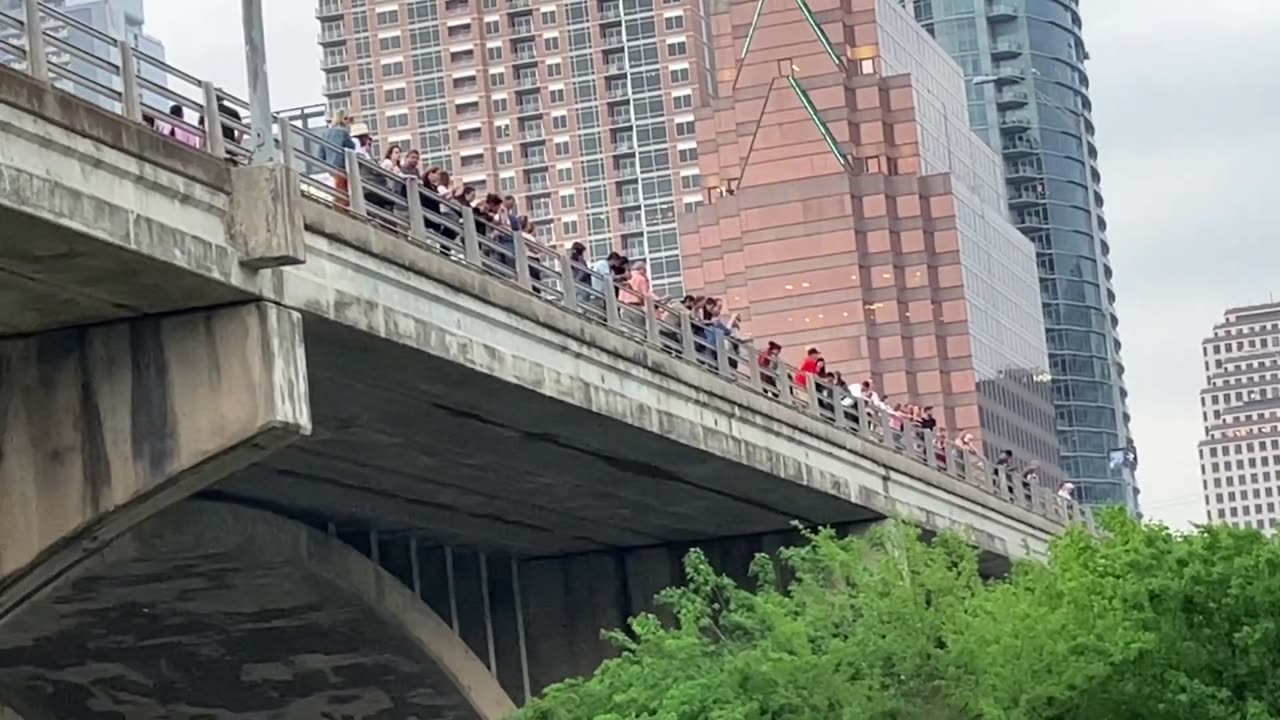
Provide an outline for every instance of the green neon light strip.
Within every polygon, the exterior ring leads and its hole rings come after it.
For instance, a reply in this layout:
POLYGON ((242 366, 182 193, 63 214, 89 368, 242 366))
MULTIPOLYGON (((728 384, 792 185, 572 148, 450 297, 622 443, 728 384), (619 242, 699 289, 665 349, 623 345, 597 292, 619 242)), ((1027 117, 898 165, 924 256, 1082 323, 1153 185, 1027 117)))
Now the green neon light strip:
POLYGON ((847 160, 841 152, 837 142, 827 126, 820 118, 816 109, 808 95, 800 85, 794 75, 788 75, 788 82, 819 131, 831 151, 842 167, 846 166, 847 160))
POLYGON ((749 50, 760 19, 765 2, 765 0, 758 0, 748 34, 745 40, 744 46, 739 58, 740 61, 744 60, 749 50))
POLYGON ((827 36, 818 23, 809 6, 806 0, 796 0, 798 6, 809 24, 817 36, 824 49, 838 69, 845 71, 845 65, 842 57, 835 49, 827 36))

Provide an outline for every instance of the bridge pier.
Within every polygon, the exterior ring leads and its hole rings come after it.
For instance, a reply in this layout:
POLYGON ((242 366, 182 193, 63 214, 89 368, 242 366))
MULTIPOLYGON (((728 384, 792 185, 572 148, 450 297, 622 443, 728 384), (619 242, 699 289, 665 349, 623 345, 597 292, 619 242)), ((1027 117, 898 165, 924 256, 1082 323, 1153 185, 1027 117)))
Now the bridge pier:
POLYGON ((308 389, 300 315, 275 305, 259 302, 0 339, 0 633, 8 616, 50 583, 141 520, 269 454, 310 432, 308 389))

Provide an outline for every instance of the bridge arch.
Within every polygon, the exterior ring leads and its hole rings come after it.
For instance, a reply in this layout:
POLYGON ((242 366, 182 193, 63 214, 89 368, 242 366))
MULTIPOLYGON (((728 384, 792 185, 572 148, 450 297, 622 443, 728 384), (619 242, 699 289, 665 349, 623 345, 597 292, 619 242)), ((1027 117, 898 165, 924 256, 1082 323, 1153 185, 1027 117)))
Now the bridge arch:
POLYGON ((314 720, 321 718, 364 720, 498 720, 514 711, 514 704, 488 670, 446 623, 395 578, 344 543, 292 520, 268 512, 216 501, 186 500, 145 521, 33 597, 0 624, 0 696, 27 720, 51 718, 165 718, 314 720))

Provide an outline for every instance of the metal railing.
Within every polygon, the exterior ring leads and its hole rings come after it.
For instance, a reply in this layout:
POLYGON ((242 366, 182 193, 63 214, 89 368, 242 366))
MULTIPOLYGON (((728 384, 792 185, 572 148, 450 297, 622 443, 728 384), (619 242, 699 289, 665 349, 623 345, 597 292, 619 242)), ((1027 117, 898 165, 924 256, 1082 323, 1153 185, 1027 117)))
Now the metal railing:
MULTIPOLYGON (((273 115, 272 135, 280 161, 296 169, 303 196, 376 225, 411 244, 467 264, 634 341, 654 347, 710 374, 976 487, 999 498, 1056 521, 1093 523, 1090 513, 1071 499, 1060 497, 1041 484, 998 469, 972 452, 964 451, 832 382, 786 365, 714 322, 698 322, 686 308, 633 290, 528 235, 495 223, 462 201, 423 186, 419 177, 386 171, 373 159, 358 152, 347 137, 342 146, 291 122, 289 118, 273 115)), ((64 83, 100 96, 104 106, 203 152, 243 165, 251 158, 248 103, 35 0, 26 0, 23 18, 0 12, 0 27, 11 27, 26 36, 26 49, 0 40, 0 63, 24 64, 28 73, 42 80, 64 83), (76 46, 27 17, 49 18, 84 33, 110 50, 104 57, 76 46), (110 82, 100 82, 63 64, 48 62, 50 48, 106 72, 110 82), (143 99, 169 101, 180 116, 143 99)))

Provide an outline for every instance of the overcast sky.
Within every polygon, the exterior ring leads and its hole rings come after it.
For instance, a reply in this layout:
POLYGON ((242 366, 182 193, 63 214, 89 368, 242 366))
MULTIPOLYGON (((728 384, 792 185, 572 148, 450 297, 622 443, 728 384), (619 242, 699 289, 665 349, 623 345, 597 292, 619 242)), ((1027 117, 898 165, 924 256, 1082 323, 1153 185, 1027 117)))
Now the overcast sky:
MULTIPOLYGON (((1092 56, 1089 66, 1115 280, 1133 423, 1139 452, 1143 510, 1178 527, 1204 518, 1195 447, 1201 435, 1198 392, 1203 382, 1199 343, 1226 307, 1267 300, 1280 286, 1280 235, 1265 208, 1280 205, 1280 50, 1280 3, 1275 0, 1083 0, 1085 37, 1092 56)), ((165 41, 172 64, 242 94, 243 57, 238 0, 147 0, 147 31, 165 41)), ((321 101, 315 0, 265 0, 272 106, 281 108, 321 101)))

